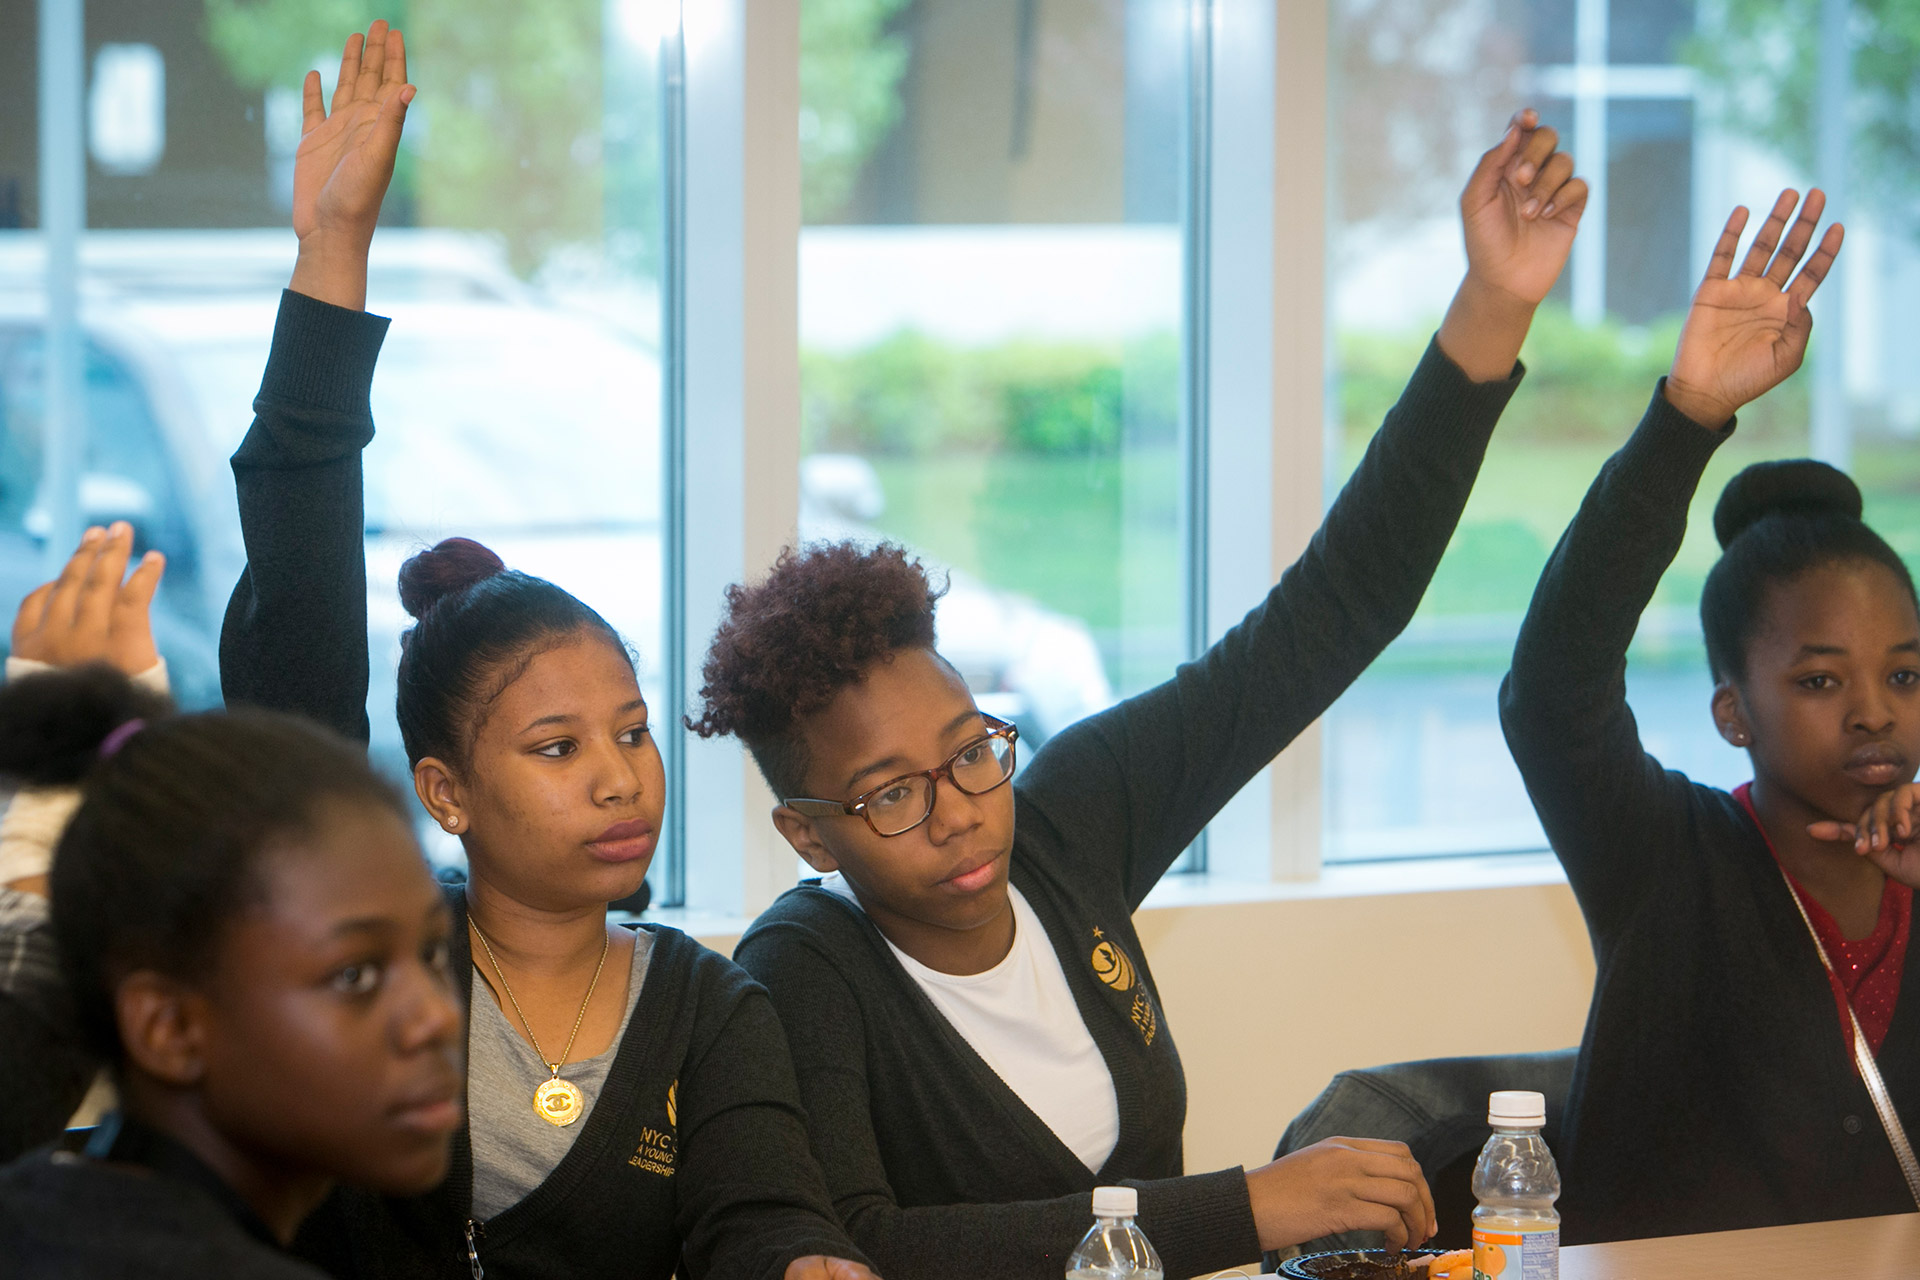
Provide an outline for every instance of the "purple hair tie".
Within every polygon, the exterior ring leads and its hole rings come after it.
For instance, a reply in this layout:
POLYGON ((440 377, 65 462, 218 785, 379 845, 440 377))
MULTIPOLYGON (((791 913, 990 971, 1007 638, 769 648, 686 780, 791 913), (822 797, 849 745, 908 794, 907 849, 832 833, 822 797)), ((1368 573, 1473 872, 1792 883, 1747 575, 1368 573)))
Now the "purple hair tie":
POLYGON ((146 727, 146 720, 139 718, 134 718, 123 723, 111 731, 102 742, 98 750, 99 757, 103 759, 113 756, 136 734, 146 727))

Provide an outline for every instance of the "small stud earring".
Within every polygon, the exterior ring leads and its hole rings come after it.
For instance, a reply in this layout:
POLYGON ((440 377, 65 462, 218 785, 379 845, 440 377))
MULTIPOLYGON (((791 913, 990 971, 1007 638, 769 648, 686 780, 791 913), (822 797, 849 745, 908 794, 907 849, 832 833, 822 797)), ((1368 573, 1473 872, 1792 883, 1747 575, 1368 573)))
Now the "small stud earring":
POLYGON ((452 832, 457 832, 461 824, 461 818, 457 815, 453 815, 446 820, 444 824, 447 831, 452 832))

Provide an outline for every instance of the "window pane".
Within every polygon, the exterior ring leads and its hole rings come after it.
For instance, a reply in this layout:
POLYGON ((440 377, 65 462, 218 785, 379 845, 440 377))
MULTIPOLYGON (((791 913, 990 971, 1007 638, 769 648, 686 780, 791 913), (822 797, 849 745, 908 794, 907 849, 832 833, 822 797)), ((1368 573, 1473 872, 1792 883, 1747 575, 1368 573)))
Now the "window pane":
POLYGON ((1187 86, 1184 0, 803 0, 801 319, 803 421, 802 536, 898 539, 953 573, 940 613, 940 642, 988 710, 1018 722, 1028 743, 1166 676, 1185 653, 1181 536, 1183 101, 1187 86))
MULTIPOLYGON (((365 456, 375 755, 387 769, 405 773, 392 707, 399 635, 408 623, 394 589, 399 563, 415 549, 456 532, 482 539, 514 567, 554 579, 599 609, 640 653, 646 694, 660 701, 659 131, 658 33, 644 20, 648 7, 578 0, 542 7, 540 58, 524 57, 525 6, 508 0, 413 0, 403 24, 421 88, 374 249, 368 307, 394 319, 372 395, 380 433, 365 456)), ((160 608, 164 649, 189 704, 216 702, 215 639, 242 556, 227 458, 247 426, 294 245, 287 229, 303 73, 317 67, 330 87, 346 32, 334 24, 356 6, 156 0, 141 5, 88 5, 82 129, 89 170, 82 287, 91 432, 80 496, 88 519, 126 514, 171 560, 160 608)), ((0 559, 37 576, 46 519, 38 513, 41 267, 37 235, 0 235, 0 544, 22 551, 0 559)), ((0 77, 0 109, 15 125, 0 140, 0 216, 31 231, 39 225, 34 76, 0 77)), ((20 4, 17 47, 32 50, 31 4, 20 4)), ((435 857, 456 861, 458 844, 430 830, 435 857)))
MULTIPOLYGON (((1551 70, 1572 60, 1580 12, 1608 0, 1524 0, 1492 6, 1443 0, 1340 0, 1336 10, 1334 223, 1329 236, 1338 479, 1344 479, 1415 363, 1464 267, 1451 198, 1514 107, 1532 100, 1590 175, 1600 155, 1605 165, 1606 201, 1587 210, 1583 241, 1605 229, 1603 254, 1573 263, 1537 319, 1525 353, 1531 372, 1501 423, 1466 515, 1413 624, 1327 717, 1325 857, 1333 860, 1542 848, 1545 843, 1499 731, 1496 697, 1518 627, 1543 563, 1604 459, 1626 439, 1668 363, 1695 274, 1706 258, 1697 211, 1713 226, 1735 202, 1764 205, 1793 176, 1774 142, 1730 132, 1694 103, 1691 74, 1677 63, 1690 33, 1691 7, 1612 2, 1606 62, 1650 65, 1655 73, 1588 79, 1602 129, 1582 142, 1577 123, 1574 79, 1551 70), (1577 324, 1569 307, 1578 273, 1597 269, 1605 315, 1577 324)), ((1705 475, 1686 545, 1641 624, 1629 665, 1629 694, 1647 746, 1669 766, 1719 786, 1743 780, 1746 761, 1713 734, 1697 614, 1698 590, 1717 553, 1708 520, 1713 500, 1732 472, 1754 460, 1806 452, 1810 374, 1804 374, 1742 415, 1740 431, 1705 475)), ((1874 504, 1881 480, 1864 465, 1857 471, 1874 504)), ((1907 376, 1900 361, 1875 362, 1884 378, 1907 376)))

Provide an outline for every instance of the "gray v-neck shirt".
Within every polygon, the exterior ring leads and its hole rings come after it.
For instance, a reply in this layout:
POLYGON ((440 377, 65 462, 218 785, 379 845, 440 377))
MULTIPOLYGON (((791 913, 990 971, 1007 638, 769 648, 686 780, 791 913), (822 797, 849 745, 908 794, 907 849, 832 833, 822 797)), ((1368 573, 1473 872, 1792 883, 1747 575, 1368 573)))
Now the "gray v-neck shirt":
POLYGON ((476 982, 470 1013, 468 1056, 468 1103, 473 1169, 472 1215, 485 1222, 522 1200, 548 1177, 570 1150, 574 1138, 584 1127, 623 1040, 643 984, 652 945, 651 933, 634 929, 634 949, 627 986, 626 1007, 618 1033, 606 1052, 562 1066, 561 1076, 579 1088, 586 1101, 580 1116, 573 1124, 559 1128, 536 1115, 533 1103, 535 1090, 553 1075, 517 1029, 517 1019, 489 995, 483 982, 476 982))

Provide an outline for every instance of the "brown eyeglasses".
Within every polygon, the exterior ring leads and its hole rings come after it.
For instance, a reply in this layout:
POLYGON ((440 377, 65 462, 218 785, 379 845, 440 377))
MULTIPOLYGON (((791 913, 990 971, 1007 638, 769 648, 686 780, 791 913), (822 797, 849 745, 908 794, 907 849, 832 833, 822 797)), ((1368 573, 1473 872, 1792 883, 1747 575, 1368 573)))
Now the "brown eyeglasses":
POLYGON ((787 797, 781 803, 809 816, 859 816, 880 837, 900 836, 925 822, 932 814, 937 793, 937 781, 943 777, 957 790, 968 795, 982 795, 1002 786, 1014 773, 1017 726, 982 714, 988 728, 986 734, 966 744, 938 767, 895 777, 847 801, 787 797))

